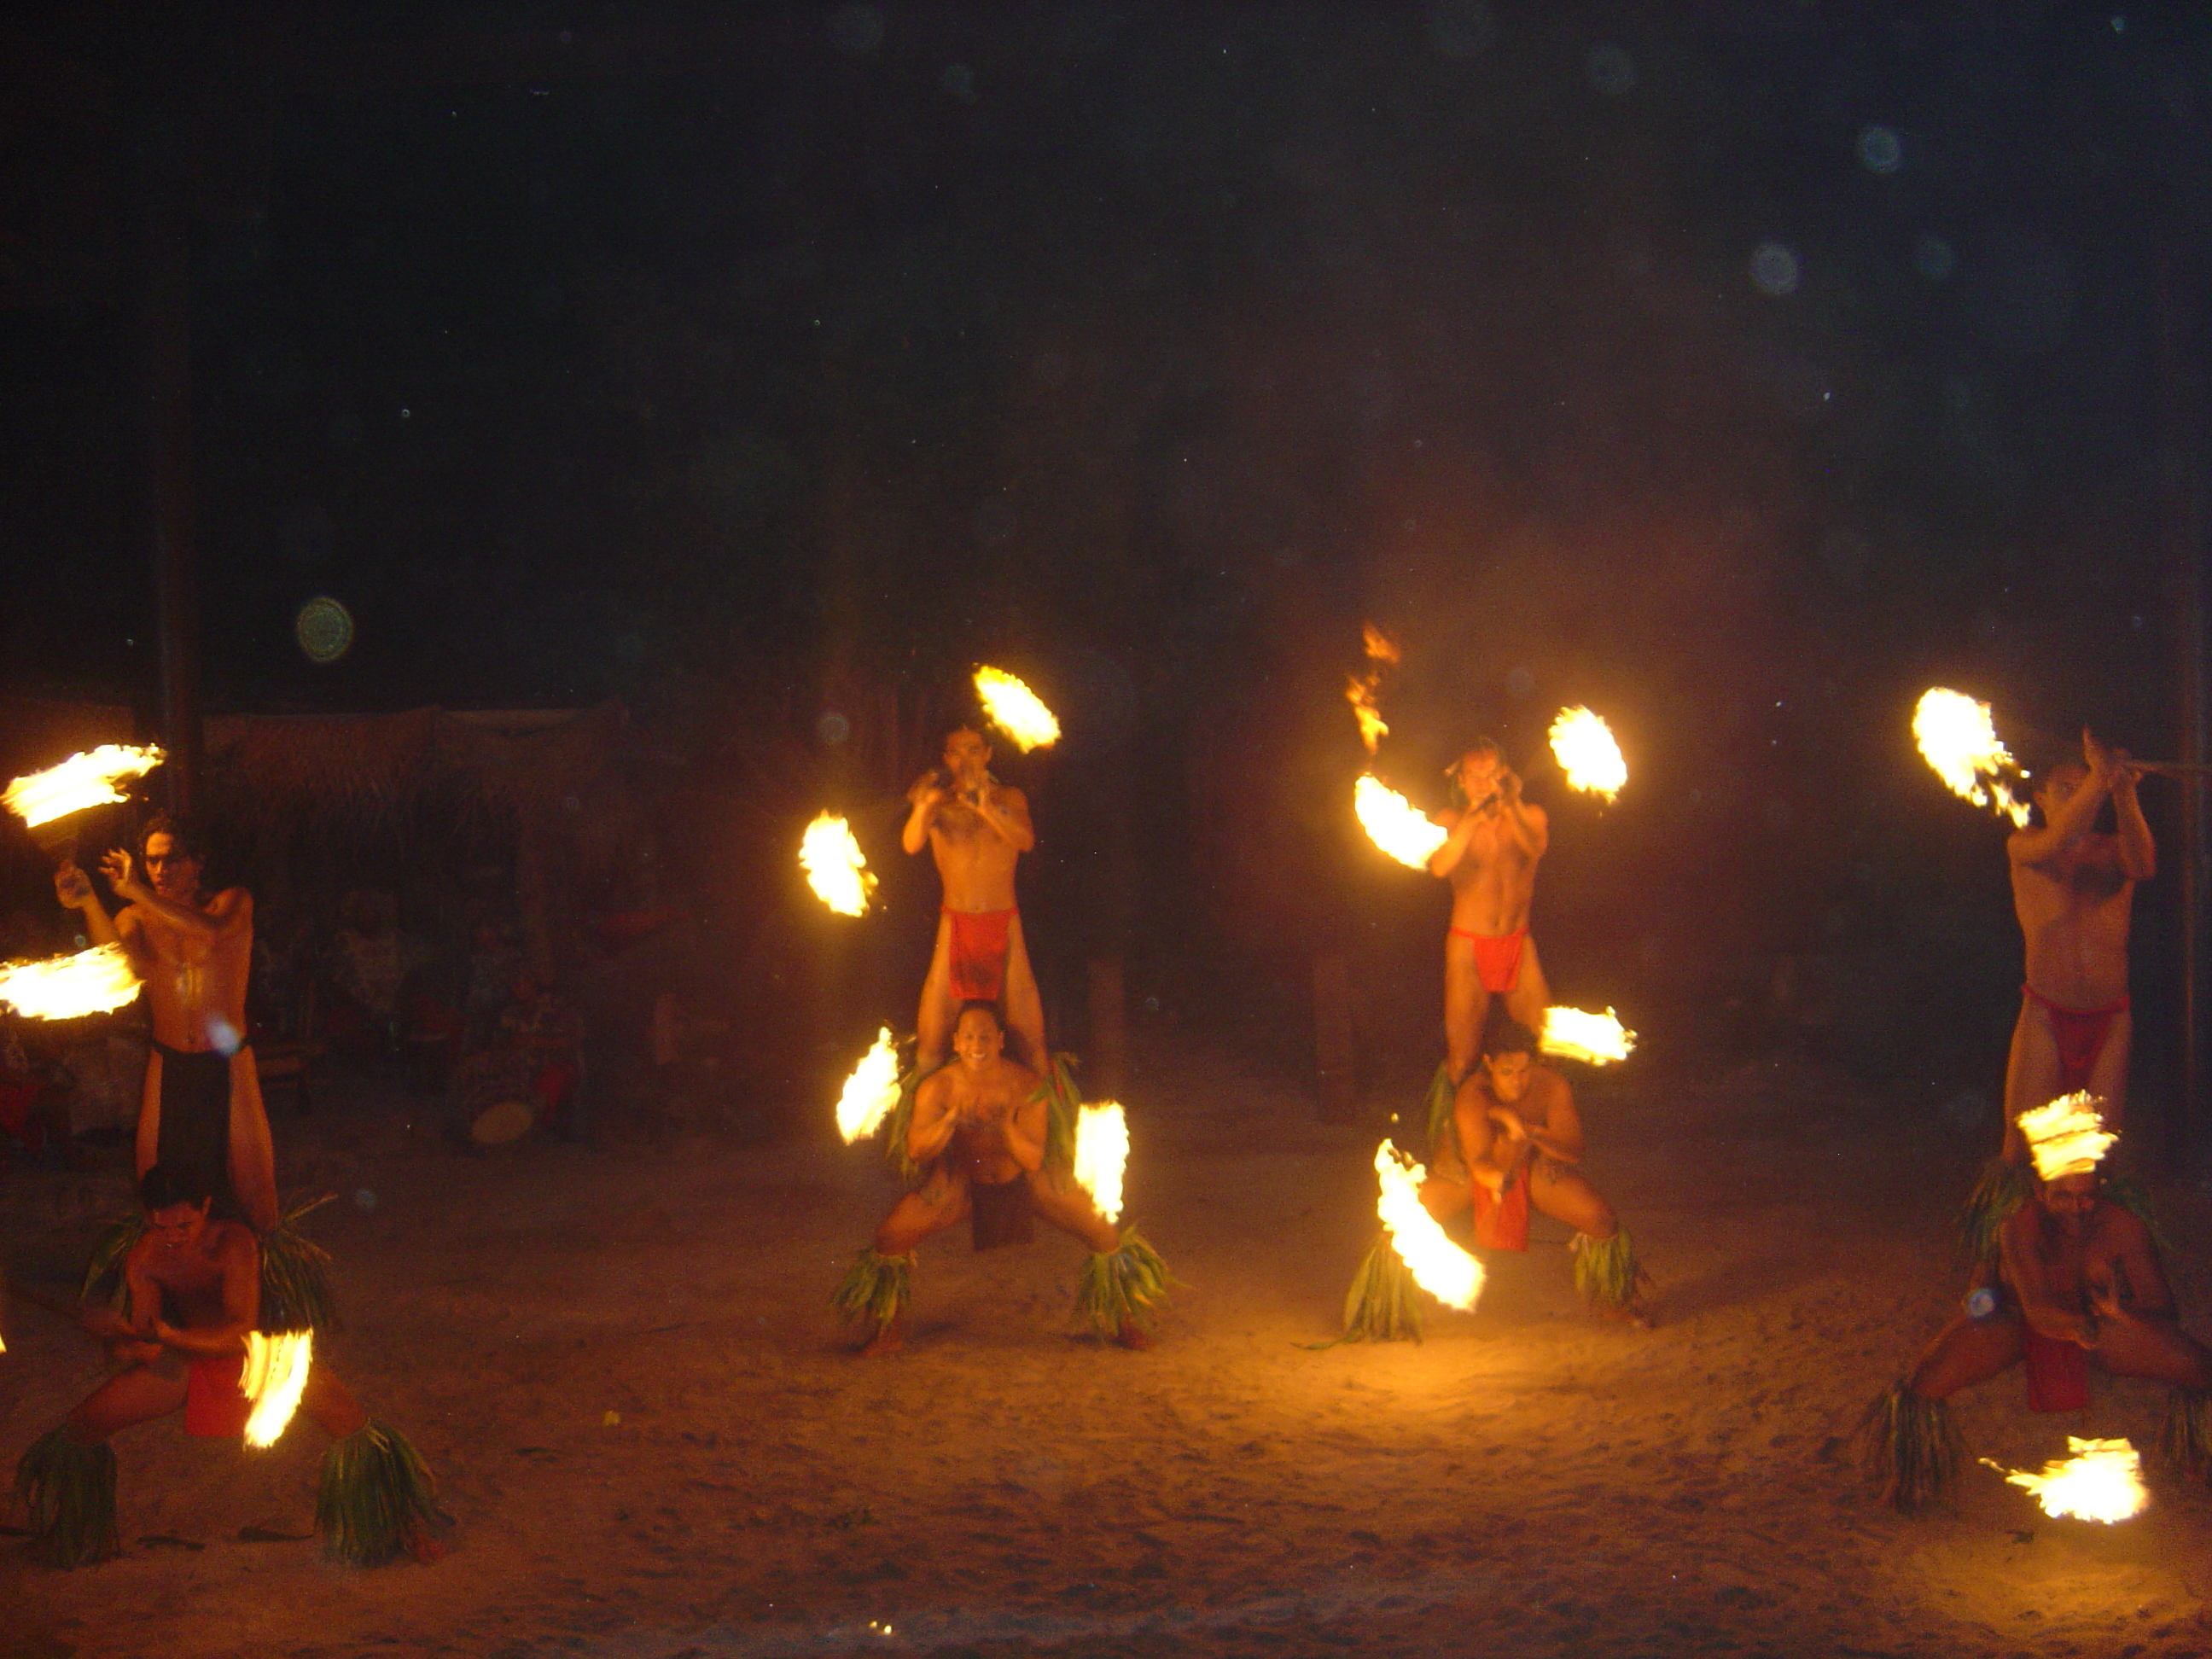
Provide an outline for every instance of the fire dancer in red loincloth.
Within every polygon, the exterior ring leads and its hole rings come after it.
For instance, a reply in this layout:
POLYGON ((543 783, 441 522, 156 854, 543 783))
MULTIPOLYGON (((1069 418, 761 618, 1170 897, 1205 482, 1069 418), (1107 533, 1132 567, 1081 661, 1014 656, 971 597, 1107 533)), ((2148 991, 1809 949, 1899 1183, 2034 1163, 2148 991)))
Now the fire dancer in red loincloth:
POLYGON ((1522 801, 1520 779, 1506 766, 1496 742, 1482 738, 1462 757, 1454 774, 1464 805, 1443 816, 1449 835, 1429 860, 1429 871, 1453 887, 1453 908, 1444 958, 1444 1014, 1449 1081, 1456 1087, 1473 1069, 1492 995, 1502 997, 1509 1016, 1522 1026, 1540 1030, 1549 996, 1536 946, 1528 931, 1537 868, 1548 843, 1548 817, 1542 808, 1522 801))

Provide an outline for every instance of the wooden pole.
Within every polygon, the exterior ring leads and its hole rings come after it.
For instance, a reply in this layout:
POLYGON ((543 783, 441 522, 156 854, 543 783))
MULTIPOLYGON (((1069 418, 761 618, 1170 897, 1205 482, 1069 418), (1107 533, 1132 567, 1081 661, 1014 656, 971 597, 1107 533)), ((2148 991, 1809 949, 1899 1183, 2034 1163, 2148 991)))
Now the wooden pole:
POLYGON ((157 115, 149 121, 139 158, 139 357, 150 568, 155 599, 157 725, 167 760, 160 775, 172 810, 189 813, 198 793, 202 744, 199 693, 199 625, 191 467, 191 238, 173 135, 157 115))

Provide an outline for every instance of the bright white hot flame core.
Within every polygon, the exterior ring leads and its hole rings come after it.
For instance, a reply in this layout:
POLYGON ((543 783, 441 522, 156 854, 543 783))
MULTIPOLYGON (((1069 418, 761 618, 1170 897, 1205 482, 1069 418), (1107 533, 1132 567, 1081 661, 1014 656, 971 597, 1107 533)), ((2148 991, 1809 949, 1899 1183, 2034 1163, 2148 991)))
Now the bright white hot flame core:
POLYGON ((127 798, 116 786, 118 781, 140 776, 161 763, 165 756, 157 746, 134 747, 110 744, 76 755, 47 770, 15 778, 0 795, 0 802, 33 828, 92 806, 121 801, 127 798))
POLYGON ((2059 1097, 2044 1106, 2020 1114, 2017 1121, 2028 1145, 2039 1178, 2046 1182, 2092 1171, 2118 1137, 2104 1129, 2100 1099, 2084 1091, 2059 1097))
POLYGON ((845 819, 823 811, 809 825, 803 838, 799 858, 812 890, 833 912, 850 916, 864 915, 878 878, 866 868, 866 860, 845 819))
POLYGON ((1546 1053, 1600 1065, 1625 1060, 1633 1048, 1637 1034, 1624 1028, 1610 1006, 1601 1015, 1562 1006, 1547 1007, 1539 1043, 1546 1053))
POLYGON ((1913 723, 1914 736, 1923 757, 1954 793, 1974 805, 1992 807, 2022 829, 2027 824, 2030 807, 2021 793, 2027 777, 1995 734, 1990 706, 1954 691, 1936 687, 1925 692, 1917 706, 1913 723))
POLYGON ((888 1027, 880 1029, 878 1037, 847 1080, 836 1108, 836 1123, 844 1141, 848 1145, 873 1133, 897 1103, 900 1090, 896 1043, 888 1027))
POLYGON ((1627 768, 1617 743, 1605 720, 1586 707, 1575 707, 1561 710, 1550 727, 1549 738, 1554 757, 1571 787, 1601 795, 1611 805, 1627 780, 1627 768))
POLYGON ((1429 858, 1447 837, 1447 832, 1411 805, 1403 796, 1388 787, 1370 774, 1360 776, 1355 787, 1355 811, 1370 839, 1387 854, 1413 869, 1425 869, 1429 858))
POLYGON ((248 1443, 260 1449, 274 1444, 297 1411, 312 1365, 312 1331, 270 1334, 248 1333, 246 1364, 240 1379, 240 1388, 252 1404, 244 1431, 248 1443))
POLYGON ((1060 735, 1060 725, 1052 713, 1021 679, 988 665, 978 667, 973 678, 988 719, 1009 735, 1023 752, 1054 744, 1060 735))
POLYGON ((2111 1524, 2130 1518, 2145 1508, 2149 1498, 2142 1479, 2141 1457, 2128 1440, 2078 1439, 2069 1436, 2069 1458, 2048 1463, 2041 1472, 2008 1471, 1989 1459, 1981 1460, 2005 1474, 2007 1480, 2034 1495, 2046 1514, 2057 1519, 2070 1516, 2111 1524))
POLYGON ((1481 1263, 1455 1243, 1419 1201, 1419 1192, 1426 1174, 1423 1166, 1407 1159, 1387 1137, 1378 1146, 1374 1162, 1379 1182, 1377 1215, 1392 1236, 1393 1246, 1421 1289, 1452 1307, 1471 1311, 1479 1299, 1486 1277, 1481 1263))
POLYGON ((1114 1102, 1103 1102, 1083 1106, 1078 1122, 1073 1164, 1073 1179, 1089 1193, 1101 1216, 1109 1223, 1118 1220, 1123 1204, 1123 1180, 1130 1146, 1124 1108, 1114 1102))
POLYGON ((93 947, 74 954, 40 960, 0 964, 0 1000, 25 1017, 43 1019, 67 1019, 111 1012, 135 1000, 141 983, 119 943, 93 947))

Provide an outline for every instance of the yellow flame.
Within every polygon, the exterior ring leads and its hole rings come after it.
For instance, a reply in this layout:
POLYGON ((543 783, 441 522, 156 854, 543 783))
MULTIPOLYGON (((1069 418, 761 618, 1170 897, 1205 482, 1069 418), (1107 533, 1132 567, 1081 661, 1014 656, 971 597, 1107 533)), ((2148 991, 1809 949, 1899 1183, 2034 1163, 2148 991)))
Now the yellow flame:
POLYGON ((24 1017, 43 1019, 67 1019, 111 1012, 135 1000, 141 982, 120 944, 108 944, 66 956, 0 964, 0 1003, 6 1003, 24 1017))
POLYGON ((241 1389, 253 1403, 244 1431, 247 1443, 260 1449, 273 1445, 294 1416, 303 1394, 312 1364, 312 1331, 272 1334, 248 1333, 246 1364, 240 1380, 241 1389))
POLYGON ((1480 1296, 1486 1276, 1482 1264, 1452 1240, 1419 1201, 1419 1192, 1426 1174, 1422 1165, 1406 1158, 1387 1137, 1378 1146, 1374 1163, 1379 1182, 1377 1215, 1391 1235, 1394 1246, 1418 1285, 1448 1305, 1471 1311, 1480 1296))
POLYGON ((125 795, 115 787, 119 781, 136 778, 160 765, 165 757, 162 750, 154 746, 136 747, 109 744, 77 755, 46 770, 15 778, 0 795, 0 803, 22 817, 27 827, 35 827, 92 806, 125 800, 125 795))
POLYGON ((1367 834, 1379 848, 1400 862, 1415 869, 1425 869, 1429 858, 1447 838, 1447 832, 1414 808, 1404 798, 1370 775, 1363 775, 1355 784, 1355 811, 1367 834))
POLYGON ((1625 1060, 1634 1048, 1637 1034, 1624 1028, 1610 1006, 1601 1015, 1563 1006, 1547 1007, 1539 1042, 1545 1053, 1600 1065, 1625 1060))
POLYGON ((1601 795, 1611 805, 1627 780, 1627 768, 1618 744, 1605 720, 1587 708, 1578 706, 1560 710, 1549 730, 1549 740, 1555 758, 1571 787, 1601 795))
POLYGON ((2041 1472, 2011 1471, 1987 1458, 1980 1461, 2003 1474, 2008 1481, 2033 1494, 2047 1515, 2056 1518, 2071 1516, 2109 1524, 2130 1518, 2145 1508, 2149 1496, 2142 1479, 2141 1457, 2128 1440, 2078 1439, 2069 1436, 2069 1458, 2048 1463, 2041 1472))
POLYGON ((1363 742, 1370 756, 1376 753, 1380 739, 1390 730, 1380 714, 1376 698, 1386 668, 1401 661, 1400 650, 1373 623, 1363 623, 1363 636, 1365 653, 1374 666, 1364 676, 1349 676, 1346 695, 1358 720, 1363 742))
POLYGON ((1052 713, 1021 679, 988 665, 978 666, 973 680, 988 720, 1007 733, 1023 752, 1054 744, 1060 735, 1060 725, 1052 713))
POLYGON ((2027 1142, 2039 1178, 2047 1182, 2069 1176, 2091 1172, 2118 1137, 2104 1129, 2100 1098, 2083 1091, 2056 1098, 2045 1106, 2020 1114, 2016 1121, 2027 1142))
POLYGON ((896 1043, 888 1027, 880 1029, 878 1036, 845 1084, 836 1108, 837 1126, 845 1142, 850 1144, 874 1133, 898 1102, 900 1089, 896 1043))
POLYGON ((1124 1174, 1130 1145, 1123 1107, 1114 1102, 1103 1102, 1082 1107, 1078 1124, 1073 1164, 1073 1178, 1091 1196, 1100 1215, 1109 1223, 1117 1220, 1122 1209, 1124 1174))
POLYGON ((804 836, 799 856, 811 889, 834 913, 852 916, 864 915, 877 882, 845 819, 823 811, 810 824, 804 836))
POLYGON ((1990 706, 1954 691, 1936 687, 1925 692, 1917 706, 1913 723, 1914 736, 1923 757, 1954 793, 1974 805, 1991 807, 2021 828, 2027 824, 2030 807, 2023 794, 2027 776, 1995 734, 1990 706))

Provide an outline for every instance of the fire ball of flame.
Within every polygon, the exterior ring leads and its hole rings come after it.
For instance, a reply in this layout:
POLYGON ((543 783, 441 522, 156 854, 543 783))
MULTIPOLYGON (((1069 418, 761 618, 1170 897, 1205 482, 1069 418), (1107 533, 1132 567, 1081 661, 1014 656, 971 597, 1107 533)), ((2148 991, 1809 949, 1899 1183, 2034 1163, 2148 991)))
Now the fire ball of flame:
POLYGON ((865 914, 878 878, 866 868, 866 860, 845 819, 823 811, 809 825, 799 854, 811 888, 833 912, 850 917, 865 914))
POLYGON ((68 1019, 110 1012, 129 1004, 137 994, 141 982, 120 944, 107 944, 58 957, 0 964, 0 1000, 25 1017, 41 1019, 68 1019))
POLYGON ((1060 725, 1050 711, 1021 679, 985 665, 977 668, 973 679, 988 719, 1010 736, 1023 752, 1054 744, 1060 735, 1060 725))
POLYGON ((1579 706, 1561 710, 1549 730, 1549 740, 1555 758, 1571 787, 1602 795, 1609 805, 1627 780, 1626 764, 1616 741, 1604 720, 1589 708, 1579 706))
POLYGON ((1073 1162, 1073 1178, 1091 1196, 1101 1217, 1109 1223, 1118 1220, 1123 1205, 1123 1179, 1130 1145, 1124 1108, 1111 1101, 1084 1105, 1078 1121, 1073 1162))
POLYGON ((240 1381, 241 1389, 252 1403, 244 1432, 248 1443, 259 1449, 273 1445, 293 1418, 303 1394, 312 1364, 312 1331, 273 1334, 248 1333, 246 1362, 240 1381))
POLYGON ((1407 1160, 1386 1137, 1378 1146, 1374 1163, 1379 1182, 1377 1215, 1392 1237, 1393 1245, 1418 1285, 1447 1305, 1471 1311, 1480 1298, 1486 1276, 1482 1264, 1454 1242, 1419 1201, 1419 1192, 1426 1174, 1422 1165, 1407 1160))
POLYGON ((1917 706, 1913 723, 1914 736, 1923 757, 1953 792, 1974 805, 1992 807, 2022 829, 2028 823, 2029 805, 2020 793, 2027 776, 1995 734, 1990 706, 1954 691, 1936 687, 1925 692, 1917 706))
POLYGON ((1375 665, 1365 676, 1349 676, 1346 695, 1358 722, 1363 743, 1370 756, 1376 753, 1380 739, 1390 730, 1380 714, 1376 699, 1384 669, 1401 661, 1400 649, 1370 622, 1362 624, 1365 654, 1375 665))
POLYGON ((92 806, 122 801, 127 797, 115 787, 118 781, 140 776, 163 763, 164 752, 155 746, 136 747, 109 744, 77 755, 46 770, 15 778, 0 795, 0 803, 21 817, 33 829, 92 806))
POLYGON ((1406 799, 1370 775, 1363 775, 1355 784, 1355 811, 1370 837, 1381 850, 1412 869, 1425 869, 1430 857, 1447 838, 1447 832, 1411 805, 1406 799))
POLYGON ((2031 1151, 2039 1177, 2046 1182, 2093 1170, 2118 1137, 2104 1129, 2099 1098, 2083 1091, 2059 1097, 2045 1105, 2021 1114, 2016 1120, 2031 1151))
POLYGON ((1637 1034, 1624 1028, 1610 1006, 1601 1015, 1564 1006, 1547 1007, 1539 1042, 1545 1053, 1599 1065, 1626 1060, 1634 1047, 1637 1034))
POLYGON ((844 1142, 851 1144, 875 1133, 897 1103, 901 1090, 896 1040, 888 1027, 880 1029, 878 1037, 847 1080, 836 1108, 836 1122, 844 1142))
POLYGON ((2007 1480, 2034 1495, 2046 1514, 2054 1518, 2071 1516, 2110 1524, 2130 1518, 2145 1508, 2149 1497, 2141 1477, 2141 1457, 2127 1439, 2082 1439, 2069 1436, 2069 1458, 2048 1463, 2041 1473, 2007 1470, 1990 1459, 1980 1460, 2005 1474, 2007 1480))

